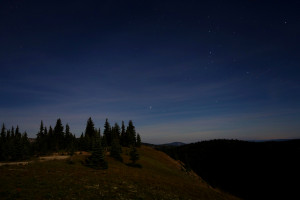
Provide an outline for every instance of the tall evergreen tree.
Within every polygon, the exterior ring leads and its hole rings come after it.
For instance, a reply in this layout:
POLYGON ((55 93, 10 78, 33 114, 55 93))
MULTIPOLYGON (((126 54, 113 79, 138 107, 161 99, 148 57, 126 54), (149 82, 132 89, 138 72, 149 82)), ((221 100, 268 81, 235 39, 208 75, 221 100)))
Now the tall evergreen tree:
POLYGON ((0 136, 0 161, 5 160, 5 151, 4 147, 6 142, 6 131, 4 123, 2 125, 0 136))
POLYGON ((37 150, 39 154, 40 153, 45 154, 47 150, 46 147, 47 146, 46 141, 47 143, 44 132, 44 128, 43 121, 41 121, 40 126, 39 132, 37 133, 36 146, 36 152, 37 150))
POLYGON ((137 147, 141 147, 141 138, 139 134, 137 134, 137 138, 136 145, 137 147))
POLYGON ((130 161, 131 159, 133 166, 135 164, 138 159, 139 161, 139 155, 137 150, 135 146, 132 146, 131 149, 130 154, 129 152, 130 156, 130 161))
POLYGON ((3 122, 1 130, 1 134, 0 134, 2 139, 5 139, 6 137, 6 130, 5 125, 3 122))
POLYGON ((63 143, 64 137, 64 128, 62 124, 60 117, 59 120, 58 118, 56 124, 54 128, 54 139, 55 149, 56 151, 60 150, 64 148, 64 141, 63 143))
POLYGON ((49 148, 50 151, 55 151, 56 147, 55 139, 54 137, 54 133, 52 128, 50 125, 49 129, 48 136, 47 144, 49 148))
POLYGON ((106 140, 106 144, 109 146, 111 146, 112 136, 110 122, 109 124, 107 117, 104 125, 104 128, 103 135, 106 140))
POLYGON ((124 121, 122 121, 121 130, 120 140, 120 144, 123 146, 128 146, 126 143, 126 133, 125 128, 124 121))
POLYGON ((86 161, 86 165, 92 168, 99 169, 107 169, 108 167, 107 160, 106 162, 105 157, 101 144, 100 136, 99 138, 97 134, 95 138, 95 144, 92 153, 92 155, 87 158, 86 161))
POLYGON ((73 135, 70 131, 70 128, 68 124, 66 124, 65 133, 65 144, 66 150, 70 152, 70 154, 73 154, 74 153, 75 145, 75 139, 73 135))
POLYGON ((115 138, 117 138, 119 141, 120 137, 120 125, 119 127, 118 123, 114 123, 116 124, 112 127, 111 132, 113 133, 111 134, 112 140, 115 138))
POLYGON ((89 119, 87 121, 85 132, 85 136, 87 136, 91 138, 94 138, 95 136, 95 130, 94 123, 91 118, 90 116, 89 119))
POLYGON ((23 158, 23 159, 27 159, 29 158, 31 154, 31 150, 30 145, 26 131, 22 136, 21 141, 22 150, 23 156, 22 154, 23 158))
POLYGON ((119 139, 116 137, 114 137, 112 141, 110 155, 111 157, 115 158, 115 159, 120 161, 123 162, 123 158, 121 156, 122 150, 121 146, 119 142, 119 139))
POLYGON ((91 116, 87 121, 85 132, 84 139, 85 139, 86 149, 88 151, 92 151, 93 149, 94 141, 96 136, 96 132, 93 121, 92 122, 91 116))
POLYGON ((136 135, 135 126, 133 124, 132 120, 130 120, 127 127, 126 132, 126 134, 128 146, 135 146, 136 144, 136 135))

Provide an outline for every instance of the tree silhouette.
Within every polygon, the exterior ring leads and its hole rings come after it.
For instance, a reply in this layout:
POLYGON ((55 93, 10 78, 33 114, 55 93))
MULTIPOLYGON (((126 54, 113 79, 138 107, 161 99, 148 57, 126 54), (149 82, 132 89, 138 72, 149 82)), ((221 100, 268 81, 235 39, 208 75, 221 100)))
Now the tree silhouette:
POLYGON ((111 147, 110 156, 122 162, 123 162, 123 158, 121 157, 122 149, 120 144, 118 138, 114 137, 116 138, 113 138, 111 147))
POLYGON ((92 168, 97 169, 107 169, 108 167, 107 161, 105 159, 104 153, 102 148, 101 143, 100 137, 96 136, 95 140, 95 144, 93 150, 91 157, 90 155, 86 160, 86 165, 92 168))
POLYGON ((135 165, 136 161, 139 160, 139 155, 135 146, 133 146, 131 147, 130 156, 130 160, 131 160, 133 165, 135 165))
POLYGON ((133 145, 134 147, 136 144, 136 135, 135 126, 133 124, 132 120, 130 120, 127 127, 126 131, 126 135, 127 145, 129 146, 133 145))
POLYGON ((110 124, 109 123, 107 117, 104 125, 104 128, 103 135, 106 140, 107 146, 111 146, 112 137, 111 128, 110 124))
POLYGON ((139 134, 137 134, 137 138, 136 145, 137 147, 141 147, 141 138, 139 134))

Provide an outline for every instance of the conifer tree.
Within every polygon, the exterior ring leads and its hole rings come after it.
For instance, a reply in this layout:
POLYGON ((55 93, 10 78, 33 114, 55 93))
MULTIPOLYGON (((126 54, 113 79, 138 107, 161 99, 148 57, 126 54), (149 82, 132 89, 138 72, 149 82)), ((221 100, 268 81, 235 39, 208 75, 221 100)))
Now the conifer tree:
POLYGON ((73 156, 75 149, 75 139, 73 135, 70 131, 70 128, 68 124, 66 124, 65 133, 65 144, 66 150, 68 150, 70 154, 72 154, 73 156))
POLYGON ((112 140, 115 138, 117 138, 119 141, 120 137, 120 125, 119 127, 118 123, 114 123, 116 124, 112 127, 111 131, 112 135, 111 133, 112 140))
POLYGON ((134 147, 136 144, 136 135, 135 126, 133 124, 132 120, 130 120, 127 127, 126 132, 127 141, 128 145, 129 146, 133 145, 134 147))
POLYGON ((2 139, 5 140, 6 138, 6 130, 5 125, 3 122, 1 130, 1 134, 0 134, 2 139))
POLYGON ((130 154, 129 152, 130 156, 130 160, 131 160, 133 165, 135 165, 136 161, 139 160, 139 155, 135 146, 132 146, 131 149, 130 154))
POLYGON ((107 161, 105 159, 104 153, 101 145, 101 141, 99 137, 97 135, 95 138, 95 144, 93 150, 92 155, 87 158, 86 161, 86 165, 92 168, 99 169, 107 169, 108 167, 107 161))
POLYGON ((93 149, 93 144, 96 136, 96 132, 97 132, 94 126, 94 124, 91 118, 91 116, 87 121, 84 137, 85 141, 86 149, 88 151, 92 151, 93 149))
POLYGON ((104 125, 103 137, 104 136, 106 140, 107 146, 111 146, 112 136, 110 122, 109 124, 107 117, 104 125))
POLYGON ((22 136, 21 141, 22 150, 23 154, 22 157, 23 155, 23 159, 28 159, 31 154, 30 144, 28 138, 26 131, 22 136))
POLYGON ((95 137, 95 129, 94 124, 90 116, 89 119, 87 121, 85 132, 85 136, 87 136, 91 138, 95 137))
POLYGON ((54 133, 55 149, 56 151, 60 150, 64 148, 64 141, 63 143, 64 137, 64 131, 63 133, 64 128, 62 124, 60 117, 59 120, 58 118, 55 126, 54 129, 54 133))
POLYGON ((55 146, 54 135, 52 127, 50 125, 49 129, 48 136, 47 144, 49 148, 50 151, 55 151, 55 146))
POLYGON ((121 156, 122 150, 121 146, 117 137, 116 137, 114 138, 113 138, 111 146, 110 156, 122 162, 123 162, 123 158, 121 156))
POLYGON ((124 121, 122 121, 121 130, 120 140, 120 144, 123 146, 127 146, 126 143, 126 133, 125 128, 124 121))
POLYGON ((0 161, 5 160, 5 151, 4 147, 6 142, 6 131, 4 123, 2 125, 0 136, 0 161))
POLYGON ((83 133, 82 133, 78 141, 78 147, 80 151, 86 151, 86 148, 85 139, 83 135, 83 133))
POLYGON ((41 121, 40 126, 39 132, 37 133, 36 146, 37 149, 36 149, 40 154, 41 152, 45 153, 44 148, 45 147, 44 140, 44 128, 43 121, 41 121))
POLYGON ((136 145, 137 147, 141 147, 141 138, 139 134, 137 134, 137 138, 136 145))

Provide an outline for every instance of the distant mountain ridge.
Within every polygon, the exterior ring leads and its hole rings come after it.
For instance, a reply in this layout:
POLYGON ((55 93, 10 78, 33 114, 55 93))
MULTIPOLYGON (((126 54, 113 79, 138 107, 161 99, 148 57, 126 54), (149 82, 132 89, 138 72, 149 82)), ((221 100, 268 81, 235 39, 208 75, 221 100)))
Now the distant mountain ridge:
POLYGON ((161 144, 161 146, 181 146, 186 144, 182 142, 173 142, 171 143, 161 144))

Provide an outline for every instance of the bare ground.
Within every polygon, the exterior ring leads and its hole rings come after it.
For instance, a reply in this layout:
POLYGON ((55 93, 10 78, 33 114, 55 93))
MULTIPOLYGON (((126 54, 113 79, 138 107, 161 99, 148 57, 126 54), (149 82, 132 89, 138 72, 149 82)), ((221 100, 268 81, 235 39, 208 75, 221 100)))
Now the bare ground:
POLYGON ((29 161, 13 162, 2 162, 1 161, 0 166, 9 165, 28 165, 30 163, 38 161, 44 162, 42 161, 56 160, 60 160, 69 158, 71 156, 65 155, 53 155, 51 156, 44 156, 40 157, 36 160, 29 161))

